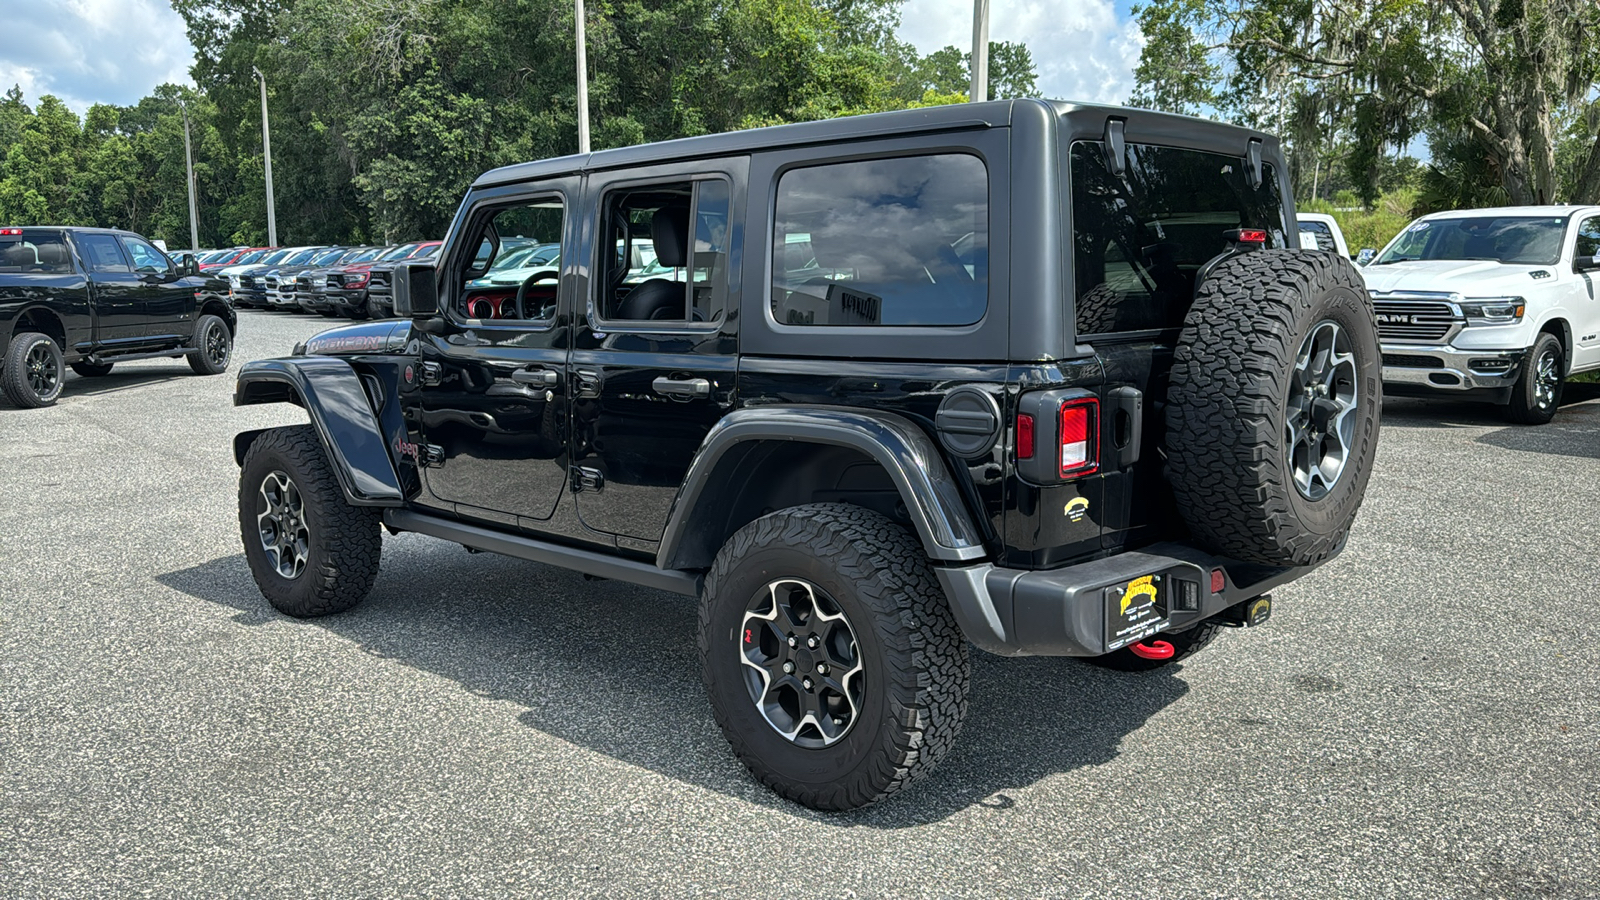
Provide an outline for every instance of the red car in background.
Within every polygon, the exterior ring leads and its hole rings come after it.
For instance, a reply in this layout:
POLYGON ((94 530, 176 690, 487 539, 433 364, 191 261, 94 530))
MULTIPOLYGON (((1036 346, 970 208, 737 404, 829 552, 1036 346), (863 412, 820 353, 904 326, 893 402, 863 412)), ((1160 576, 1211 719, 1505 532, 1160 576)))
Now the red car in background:
POLYGON ((212 272, 235 264, 241 258, 251 253, 273 249, 269 247, 244 247, 226 253, 212 261, 203 263, 199 267, 202 273, 212 272))
MULTIPOLYGON (((336 314, 355 319, 365 319, 371 317, 385 317, 390 314, 388 310, 379 306, 369 294, 369 289, 374 283, 374 267, 386 267, 385 276, 394 264, 424 257, 436 252, 442 241, 427 241, 397 245, 377 257, 327 272, 323 288, 330 309, 336 314)), ((385 277, 384 287, 389 287, 385 277)))

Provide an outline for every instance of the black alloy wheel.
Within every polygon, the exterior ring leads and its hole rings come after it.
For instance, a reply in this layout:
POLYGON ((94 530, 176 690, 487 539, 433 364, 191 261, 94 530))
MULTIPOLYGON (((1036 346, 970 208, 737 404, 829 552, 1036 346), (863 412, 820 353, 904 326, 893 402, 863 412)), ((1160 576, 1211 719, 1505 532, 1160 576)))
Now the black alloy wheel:
POLYGON ((3 363, 0 363, 0 390, 11 403, 21 408, 41 408, 54 404, 62 391, 65 366, 60 348, 52 338, 42 333, 28 332, 15 336, 7 347, 3 363))
POLYGON ((858 720, 866 680, 854 629, 836 602, 818 586, 802 578, 782 578, 769 583, 751 599, 744 618, 742 651, 747 691, 757 710, 785 739, 801 747, 824 748, 843 738, 858 720))

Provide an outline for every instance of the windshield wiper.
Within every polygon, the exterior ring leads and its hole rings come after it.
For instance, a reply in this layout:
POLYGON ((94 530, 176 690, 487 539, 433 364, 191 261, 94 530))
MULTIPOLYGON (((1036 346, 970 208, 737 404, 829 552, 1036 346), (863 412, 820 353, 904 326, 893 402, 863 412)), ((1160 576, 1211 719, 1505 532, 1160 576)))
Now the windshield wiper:
POLYGON ((1401 262, 1418 260, 1421 257, 1409 257, 1401 256, 1375 262, 1374 265, 1384 265, 1401 262))

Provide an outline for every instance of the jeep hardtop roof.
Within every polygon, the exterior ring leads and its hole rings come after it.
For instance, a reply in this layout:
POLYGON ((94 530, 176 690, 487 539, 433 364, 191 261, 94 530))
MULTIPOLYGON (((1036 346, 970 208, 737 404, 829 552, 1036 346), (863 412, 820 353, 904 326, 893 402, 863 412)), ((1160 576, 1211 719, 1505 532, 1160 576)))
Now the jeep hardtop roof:
POLYGON ((562 174, 637 166, 667 161, 735 155, 754 151, 928 132, 1012 126, 1022 116, 1054 113, 1064 122, 1069 139, 1099 139, 1108 118, 1124 119, 1128 140, 1243 155, 1252 139, 1261 141, 1265 152, 1276 155, 1278 140, 1263 132, 1193 117, 1125 107, 1062 101, 1021 99, 960 104, 878 113, 691 137, 515 164, 488 171, 475 180, 473 188, 502 185, 562 174))

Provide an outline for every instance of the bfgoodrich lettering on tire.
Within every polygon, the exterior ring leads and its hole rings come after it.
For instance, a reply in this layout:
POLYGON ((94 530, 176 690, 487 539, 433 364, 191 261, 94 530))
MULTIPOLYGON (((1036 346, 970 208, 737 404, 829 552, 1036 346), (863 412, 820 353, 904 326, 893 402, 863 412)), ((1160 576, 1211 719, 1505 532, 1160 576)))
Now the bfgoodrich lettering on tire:
POLYGON ((380 518, 376 510, 347 505, 317 433, 310 425, 270 429, 257 437, 244 457, 239 490, 239 519, 244 550, 252 575, 268 601, 278 610, 294 617, 313 617, 340 612, 357 605, 370 591, 378 570, 381 551, 380 518))
POLYGON ((703 675, 717 721, 738 756, 757 778, 785 797, 817 809, 844 810, 875 803, 929 772, 952 746, 966 712, 969 665, 966 643, 919 545, 903 527, 876 512, 845 504, 815 504, 777 511, 745 526, 726 542, 707 577, 701 599, 699 640, 703 675))
POLYGON ((1363 496, 1375 455, 1381 412, 1381 363, 1370 297, 1355 266, 1335 253, 1265 250, 1236 255, 1221 262, 1198 289, 1175 351, 1166 413, 1168 473, 1180 511, 1194 536, 1220 554, 1272 565, 1309 565, 1327 558, 1345 540, 1363 496))

